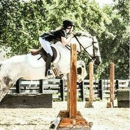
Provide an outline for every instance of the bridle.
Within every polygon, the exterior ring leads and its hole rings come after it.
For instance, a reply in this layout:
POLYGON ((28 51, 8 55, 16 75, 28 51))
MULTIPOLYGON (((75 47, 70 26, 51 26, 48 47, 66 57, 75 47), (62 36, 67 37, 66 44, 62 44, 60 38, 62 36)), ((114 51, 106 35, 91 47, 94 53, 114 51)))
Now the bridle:
MULTIPOLYGON (((78 55, 80 55, 81 50, 85 51, 92 60, 95 60, 96 57, 95 52, 95 48, 94 50, 95 46, 94 48, 94 43, 96 43, 94 40, 93 36, 92 39, 92 44, 89 46, 85 48, 80 42, 76 35, 74 35, 74 37, 77 41, 80 47, 80 53, 78 50, 78 55), (93 52, 94 56, 90 55, 88 51, 86 49, 90 47, 93 46, 93 52)), ((66 45, 66 48, 70 50, 70 46, 68 45, 66 45)))

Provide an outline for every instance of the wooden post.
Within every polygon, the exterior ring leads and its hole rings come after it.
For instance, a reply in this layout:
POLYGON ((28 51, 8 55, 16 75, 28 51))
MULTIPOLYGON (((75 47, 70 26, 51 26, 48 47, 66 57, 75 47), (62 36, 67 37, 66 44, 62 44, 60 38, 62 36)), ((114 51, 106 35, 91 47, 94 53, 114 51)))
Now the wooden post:
POLYGON ((110 65, 110 103, 111 101, 114 106, 114 63, 111 62, 110 65))
POLYGON ((90 87, 89 92, 89 102, 92 103, 93 103, 94 96, 93 85, 93 62, 90 62, 89 65, 89 83, 90 87))
POLYGON ((71 50, 70 65, 70 111, 69 115, 71 119, 76 118, 77 106, 77 53, 76 44, 71 44, 71 50))
POLYGON ((67 74, 67 110, 69 113, 70 109, 70 76, 71 75, 67 74))
POLYGON ((71 52, 70 61, 70 73, 71 74, 67 75, 67 110, 61 111, 60 112, 57 117, 57 119, 60 119, 59 125, 57 126, 57 130, 70 130, 74 128, 75 129, 79 129, 90 130, 91 126, 90 124, 92 123, 89 123, 84 119, 79 111, 77 111, 77 55, 76 44, 71 44, 71 50, 70 54, 71 52))
POLYGON ((85 107, 88 108, 92 108, 93 106, 94 90, 93 89, 93 62, 90 62, 89 65, 89 102, 86 102, 85 107))
POLYGON ((114 106, 114 63, 112 61, 110 64, 110 102, 107 102, 107 108, 113 108, 114 106))

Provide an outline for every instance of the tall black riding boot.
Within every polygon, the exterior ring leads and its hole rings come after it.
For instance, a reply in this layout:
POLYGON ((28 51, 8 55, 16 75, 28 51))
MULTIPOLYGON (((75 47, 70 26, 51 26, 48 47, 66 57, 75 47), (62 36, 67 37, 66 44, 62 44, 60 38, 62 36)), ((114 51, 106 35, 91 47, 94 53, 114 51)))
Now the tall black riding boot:
POLYGON ((48 53, 47 52, 46 65, 45 76, 50 75, 52 75, 49 73, 51 72, 47 70, 50 70, 51 66, 51 64, 52 56, 48 53))

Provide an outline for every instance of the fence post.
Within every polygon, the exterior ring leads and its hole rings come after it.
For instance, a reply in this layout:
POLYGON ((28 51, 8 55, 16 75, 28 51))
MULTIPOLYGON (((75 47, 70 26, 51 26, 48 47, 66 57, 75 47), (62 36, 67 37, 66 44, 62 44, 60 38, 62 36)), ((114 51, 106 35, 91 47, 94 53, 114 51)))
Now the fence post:
POLYGON ((71 52, 70 63, 70 99, 69 103, 70 101, 70 106, 68 107, 70 107, 69 111, 70 109, 69 113, 69 117, 72 119, 75 119, 76 118, 77 108, 77 53, 76 44, 71 44, 71 49, 70 54, 71 52))
POLYGON ((89 102, 86 102, 85 107, 88 108, 92 108, 93 106, 94 95, 93 82, 94 73, 93 72, 93 62, 90 62, 89 65, 89 102))
POLYGON ((98 91, 100 99, 103 100, 103 87, 102 80, 99 80, 99 87, 98 91))
POLYGON ((118 89, 119 89, 119 80, 116 80, 115 84, 115 88, 118 89))
POLYGON ((70 81, 69 83, 70 79, 70 74, 68 72, 67 77, 67 100, 66 98, 67 102, 67 110, 69 113, 70 109, 70 81))
POLYGON ((93 62, 90 62, 89 65, 89 86, 90 84, 89 93, 89 102, 92 103, 93 103, 94 97, 93 83, 93 62))
POLYGON ((82 101, 86 100, 85 99, 84 94, 84 81, 82 81, 79 85, 81 97, 82 101))
POLYGON ((43 80, 39 80, 39 93, 43 93, 43 80))
POLYGON ((20 93, 21 92, 20 85, 20 80, 19 78, 16 82, 16 93, 20 93))
POLYGON ((62 80, 60 80, 60 96, 62 101, 65 101, 65 96, 64 85, 64 81, 62 80))
POLYGON ((65 111, 60 111, 60 113, 58 115, 58 120, 60 121, 55 121, 58 125, 57 130, 69 130, 74 128, 79 129, 77 128, 86 129, 90 129, 91 126, 89 122, 88 122, 84 119, 79 111, 77 111, 77 53, 76 44, 71 44, 70 59, 70 75, 67 75, 67 79, 69 79, 66 81, 70 83, 68 84, 67 85, 67 92, 69 100, 67 100, 67 110, 65 111))
POLYGON ((110 101, 113 105, 114 107, 114 63, 112 61, 110 64, 110 101))

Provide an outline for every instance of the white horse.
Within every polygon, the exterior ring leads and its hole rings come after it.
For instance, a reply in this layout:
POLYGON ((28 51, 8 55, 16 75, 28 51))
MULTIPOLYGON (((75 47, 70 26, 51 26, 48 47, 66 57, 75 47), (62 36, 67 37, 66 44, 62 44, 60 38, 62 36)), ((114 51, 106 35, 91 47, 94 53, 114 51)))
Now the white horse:
MULTIPOLYGON (((11 87, 13 87, 17 80, 21 78, 23 79, 32 80, 46 79, 48 77, 45 77, 45 62, 41 57, 40 59, 38 58, 42 56, 39 54, 34 56, 29 53, 30 54, 24 55, 20 55, 11 57, 11 58, 4 61, 0 63, 0 101, 1 101, 11 87)), ((71 43, 73 43, 77 44, 77 52, 86 51, 91 59, 95 59, 94 60, 96 64, 100 64, 101 60, 100 55, 99 46, 96 38, 91 36, 90 34, 81 32, 77 32, 79 33, 76 33, 74 38, 72 38, 71 43)), ((57 69, 58 74, 65 74, 69 73, 70 69, 70 51, 67 47, 63 46, 62 45, 59 41, 58 43, 51 45, 55 48, 57 55, 55 59, 52 64, 55 68, 56 71, 57 69)), ((79 82, 85 78, 86 76, 86 69, 84 61, 80 61, 82 60, 78 61, 77 60, 77 64, 78 72, 77 79, 79 82)))

